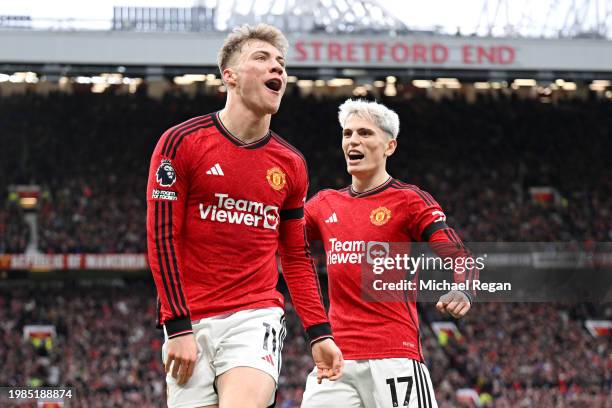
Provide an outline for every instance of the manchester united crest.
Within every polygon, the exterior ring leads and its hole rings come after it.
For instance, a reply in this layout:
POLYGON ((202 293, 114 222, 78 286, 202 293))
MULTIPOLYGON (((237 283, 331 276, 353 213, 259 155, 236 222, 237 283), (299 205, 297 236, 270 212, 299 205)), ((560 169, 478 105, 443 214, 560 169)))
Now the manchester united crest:
POLYGON ((279 167, 274 167, 267 170, 266 178, 271 187, 275 190, 281 190, 285 186, 286 182, 286 175, 279 167))
POLYGON ((374 225, 379 226, 383 225, 387 223, 391 217, 391 211, 385 207, 383 206, 377 208, 373 210, 372 211, 370 215, 370 220, 374 225))

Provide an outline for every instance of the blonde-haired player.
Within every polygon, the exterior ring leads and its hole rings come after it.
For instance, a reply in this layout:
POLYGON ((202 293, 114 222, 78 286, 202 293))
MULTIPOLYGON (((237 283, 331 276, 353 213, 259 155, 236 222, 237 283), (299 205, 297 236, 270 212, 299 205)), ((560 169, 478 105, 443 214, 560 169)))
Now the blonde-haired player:
MULTIPOLYGON (((308 239, 323 241, 327 257, 330 306, 329 315, 337 343, 341 347, 345 360, 344 376, 340 381, 317 384, 317 368, 309 375, 302 403, 302 408, 385 408, 389 407, 432 408, 437 407, 432 385, 422 354, 416 305, 409 293, 395 295, 388 301, 370 301, 363 297, 362 262, 366 262, 368 248, 373 245, 389 254, 392 243, 429 242, 437 252, 444 252, 444 256, 459 257, 470 256, 453 230, 446 225, 445 216, 437 202, 426 192, 413 185, 403 183, 391 177, 386 170, 387 159, 394 154, 398 144, 399 119, 397 114, 382 104, 361 100, 348 100, 339 107, 339 121, 342 128, 341 146, 352 181, 348 187, 338 190, 323 190, 308 201, 305 207, 308 239)), ((440 311, 449 313, 455 317, 461 317, 471 308, 470 294, 452 290, 440 299, 437 306, 440 311)))

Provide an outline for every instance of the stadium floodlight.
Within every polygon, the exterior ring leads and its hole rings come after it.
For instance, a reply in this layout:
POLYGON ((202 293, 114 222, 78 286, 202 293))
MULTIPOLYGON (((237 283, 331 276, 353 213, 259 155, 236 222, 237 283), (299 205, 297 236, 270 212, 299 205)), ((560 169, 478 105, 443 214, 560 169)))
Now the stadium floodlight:
POLYGON ((591 84, 589 85, 589 89, 595 91, 605 91, 611 84, 612 83, 608 80, 593 80, 591 84))
POLYGON ((223 82, 220 78, 215 79, 210 81, 207 81, 206 84, 210 86, 222 86, 223 82))
POLYGON ((298 87, 303 88, 308 87, 312 87, 314 82, 311 80, 298 80, 297 83, 298 87))
POLYGON ((436 85, 452 89, 457 89, 461 88, 461 84, 457 78, 437 78, 436 83, 436 85))
POLYGON ((515 85, 519 87, 523 86, 526 87, 532 87, 536 86, 537 83, 535 79, 515 79, 513 83, 513 85, 515 85))
POLYGON ((333 87, 349 86, 353 85, 353 80, 349 78, 335 78, 328 81, 327 80, 327 85, 333 87))
POLYGON ((482 89, 482 90, 491 88, 491 84, 487 82, 475 82, 474 84, 474 88, 477 89, 482 89))
POLYGON ((432 87, 432 81, 428 80, 413 80, 412 83, 412 85, 418 88, 428 88, 432 87))
POLYGON ((573 91, 577 90, 577 86, 576 83, 572 82, 565 82, 562 87, 564 90, 573 91))
POLYGON ((108 84, 104 83, 94 83, 91 88, 91 92, 94 93, 104 93, 104 91, 108 88, 108 84))
POLYGON ((39 79, 36 73, 34 72, 15 72, 14 74, 9 76, 8 80, 12 83, 38 83, 39 79))

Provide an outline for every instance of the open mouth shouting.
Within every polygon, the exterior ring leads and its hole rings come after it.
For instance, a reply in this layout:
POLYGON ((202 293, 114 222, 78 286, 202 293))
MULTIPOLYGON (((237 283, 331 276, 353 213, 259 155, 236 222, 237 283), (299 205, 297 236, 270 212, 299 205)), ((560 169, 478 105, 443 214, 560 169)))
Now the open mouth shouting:
POLYGON ((348 165, 356 165, 360 163, 364 158, 364 154, 357 150, 353 149, 352 149, 347 152, 348 165))
POLYGON ((265 84, 266 87, 273 92, 278 94, 282 88, 282 81, 278 78, 273 78, 266 81, 265 84))

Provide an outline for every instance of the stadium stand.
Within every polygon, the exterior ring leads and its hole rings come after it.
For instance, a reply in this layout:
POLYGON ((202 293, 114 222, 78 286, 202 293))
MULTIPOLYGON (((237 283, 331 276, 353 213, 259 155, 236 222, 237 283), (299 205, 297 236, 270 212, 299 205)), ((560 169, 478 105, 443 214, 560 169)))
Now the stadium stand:
MULTIPOLYGON (((390 162, 392 175, 430 191, 448 212, 450 222, 466 241, 604 241, 612 239, 612 168, 603 152, 612 150, 608 130, 612 124, 612 103, 596 99, 564 100, 552 105, 500 95, 467 103, 461 96, 437 101, 419 97, 383 100, 401 115, 400 149, 390 162), (529 196, 529 187, 553 186, 562 198, 555 204, 538 202, 529 196)), ((26 94, 0 98, 0 137, 4 152, 0 191, 7 191, 9 184, 39 184, 42 188, 39 222, 39 249, 44 253, 145 253, 145 188, 149 157, 158 138, 166 128, 191 117, 222 108, 223 98, 207 95, 187 96, 176 90, 158 101, 143 94, 126 95, 79 93, 26 94)), ((160 356, 161 332, 155 330, 154 291, 149 279, 130 281, 72 281, 0 285, 1 385, 71 385, 77 390, 77 407, 162 407, 165 394, 160 356), (23 338, 23 326, 31 324, 53 324, 58 332, 52 343, 38 347, 23 338)), ((458 325, 462 338, 443 341, 432 332, 430 323, 441 318, 427 305, 422 309, 423 342, 441 408, 460 406, 455 390, 465 387, 478 389, 483 407, 612 407, 612 359, 610 337, 593 338, 582 325, 585 318, 612 319, 610 305, 514 304, 478 304, 458 325)), ((336 114, 341 98, 305 98, 287 94, 280 111, 273 119, 273 129, 301 149, 310 163, 311 194, 324 187, 336 188, 348 184, 340 151, 336 114)), ((288 330, 278 400, 280 408, 299 407, 307 373, 312 364, 298 319, 288 303, 288 330)), ((15 200, 9 196, 0 210, 0 254, 21 253, 26 249, 29 231, 15 200)), ((325 265, 319 253, 319 270, 325 265)))
MULTIPOLYGON (((603 152, 612 150, 612 143, 607 135, 612 115, 612 103, 605 100, 567 100, 555 105, 501 96, 469 103, 459 98, 437 102, 423 98, 383 101, 400 113, 401 127, 398 152, 390 161, 391 172, 396 177, 430 191, 448 213, 450 222, 466 241, 604 241, 612 239, 612 168, 603 152), (530 199, 529 187, 554 186, 562 198, 557 205, 543 205, 530 199)), ((158 138, 165 129, 189 118, 222 108, 222 98, 203 95, 192 98, 175 92, 158 101, 142 95, 82 94, 68 95, 59 93, 46 96, 31 94, 0 99, 2 144, 7 147, 0 179, 0 190, 5 191, 9 184, 38 184, 43 186, 42 208, 39 214, 40 250, 45 253, 132 253, 145 251, 144 226, 146 176, 151 152, 158 138)), ((273 122, 273 129, 301 149, 309 162, 312 194, 322 188, 336 188, 349 184, 339 146, 339 129, 336 116, 340 98, 314 99, 288 95, 273 122)), ((18 252, 24 248, 25 226, 18 217, 5 215, 18 210, 8 202, 0 214, 1 228, 7 231, 0 243, 0 252, 18 252)))
MULTIPOLYGON (((30 385, 61 385, 74 387, 77 407, 164 407, 165 389, 161 359, 161 332, 152 329, 155 319, 153 286, 144 280, 95 282, 79 280, 0 287, 0 337, 4 346, 0 350, 0 383, 7 386, 30 385), (58 333, 52 344, 37 347, 34 342, 23 339, 22 329, 25 324, 54 324, 58 333)), ((608 408, 612 402, 612 361, 609 338, 590 336, 581 323, 584 316, 612 318, 612 305, 590 308, 584 305, 491 303, 478 305, 460 324, 462 337, 442 345, 429 328, 429 322, 440 319, 434 308, 427 306, 422 310, 423 343, 441 408, 461 406, 454 391, 464 387, 476 387, 481 393, 482 407, 581 407, 608 408), (495 399, 495 405, 488 401, 488 397, 495 399)), ((277 404, 282 408, 299 407, 307 373, 313 366, 299 321, 292 307, 287 304, 288 335, 283 349, 284 357, 277 404)))

